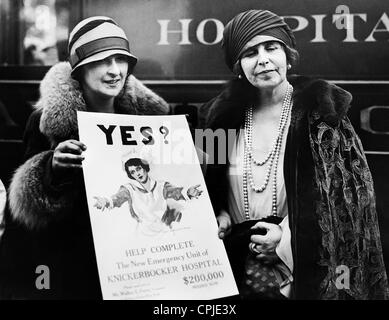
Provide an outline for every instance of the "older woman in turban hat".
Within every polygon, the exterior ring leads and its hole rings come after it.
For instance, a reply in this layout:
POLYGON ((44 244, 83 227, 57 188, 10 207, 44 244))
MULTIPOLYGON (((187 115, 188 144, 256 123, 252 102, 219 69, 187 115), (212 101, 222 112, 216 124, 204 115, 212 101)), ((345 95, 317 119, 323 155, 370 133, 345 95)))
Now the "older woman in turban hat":
POLYGON ((227 66, 236 76, 222 93, 202 107, 203 128, 236 130, 227 164, 209 164, 206 179, 219 224, 219 236, 224 239, 240 294, 243 298, 346 299, 383 299, 388 297, 387 278, 383 260, 372 179, 361 144, 347 116, 352 98, 350 93, 326 81, 287 75, 298 60, 295 37, 283 19, 268 10, 250 10, 236 15, 225 27, 222 45, 227 66))

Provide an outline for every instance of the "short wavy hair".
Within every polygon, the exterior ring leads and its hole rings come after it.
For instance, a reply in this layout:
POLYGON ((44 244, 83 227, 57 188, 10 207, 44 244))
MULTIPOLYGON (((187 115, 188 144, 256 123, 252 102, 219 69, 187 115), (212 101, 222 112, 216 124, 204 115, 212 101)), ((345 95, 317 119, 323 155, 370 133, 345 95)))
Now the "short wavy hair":
POLYGON ((128 169, 131 166, 136 166, 134 167, 140 166, 147 172, 151 171, 150 170, 150 167, 148 163, 144 159, 138 158, 131 158, 127 160, 124 165, 124 168, 129 178, 135 180, 130 173, 128 169))
POLYGON ((292 68, 297 66, 300 58, 299 53, 296 49, 290 47, 282 43, 281 43, 284 48, 284 50, 286 54, 287 62, 291 64, 292 68))

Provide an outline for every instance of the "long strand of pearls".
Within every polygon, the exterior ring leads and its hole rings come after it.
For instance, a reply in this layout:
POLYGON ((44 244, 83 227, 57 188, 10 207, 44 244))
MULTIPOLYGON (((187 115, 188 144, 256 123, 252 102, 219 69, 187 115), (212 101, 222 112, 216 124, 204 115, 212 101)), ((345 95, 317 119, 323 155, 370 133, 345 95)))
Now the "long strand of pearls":
POLYGON ((293 88, 289 83, 283 100, 277 136, 271 149, 263 161, 254 160, 252 144, 253 120, 253 107, 246 108, 244 130, 244 147, 243 170, 243 186, 244 206, 245 218, 250 220, 248 194, 248 185, 255 193, 260 193, 265 190, 269 182, 274 163, 272 194, 272 215, 277 215, 277 170, 284 132, 287 124, 292 104, 291 102, 292 98, 293 88), (252 171, 252 163, 257 166, 261 166, 268 163, 266 174, 263 184, 258 187, 255 185, 252 171))

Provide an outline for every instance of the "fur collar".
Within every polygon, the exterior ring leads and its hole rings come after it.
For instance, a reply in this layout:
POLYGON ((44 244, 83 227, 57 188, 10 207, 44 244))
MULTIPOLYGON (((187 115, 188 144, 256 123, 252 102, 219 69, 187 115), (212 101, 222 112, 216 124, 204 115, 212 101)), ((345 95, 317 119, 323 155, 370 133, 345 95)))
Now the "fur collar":
MULTIPOLYGON (((56 144, 61 141, 72 138, 78 138, 78 131, 76 111, 86 111, 86 105, 78 82, 71 77, 71 68, 69 62, 60 62, 52 67, 45 76, 40 85, 40 98, 35 107, 42 110, 42 116, 40 122, 40 131, 47 136, 52 144, 56 144)), ((118 113, 131 114, 154 115, 169 114, 169 106, 163 99, 146 87, 131 74, 127 80, 122 93, 117 99, 116 103, 118 113)))
MULTIPOLYGON (((326 81, 322 80, 311 79, 306 77, 294 75, 289 77, 288 80, 294 86, 293 100, 296 111, 307 111, 316 112, 322 117, 323 121, 332 126, 337 125, 342 118, 346 115, 351 103, 352 97, 350 93, 339 87, 326 81)), ((226 129, 233 128, 238 129, 244 121, 244 108, 248 103, 248 95, 240 80, 232 80, 227 85, 224 91, 208 103, 202 106, 200 112, 200 127, 214 129, 222 128, 226 129)))

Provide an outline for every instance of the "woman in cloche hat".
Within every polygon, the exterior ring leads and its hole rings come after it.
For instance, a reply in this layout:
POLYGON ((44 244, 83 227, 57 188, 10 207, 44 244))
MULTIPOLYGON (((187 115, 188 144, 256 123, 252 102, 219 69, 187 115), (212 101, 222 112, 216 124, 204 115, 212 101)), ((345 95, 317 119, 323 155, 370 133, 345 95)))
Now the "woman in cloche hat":
POLYGON ((82 172, 83 151, 88 147, 78 140, 76 110, 111 113, 161 115, 169 113, 168 104, 139 81, 131 74, 138 59, 131 53, 129 43, 125 33, 112 18, 96 16, 84 20, 77 24, 70 34, 68 43, 69 61, 56 64, 47 73, 40 85, 40 97, 26 127, 25 137, 26 151, 25 157, 26 161, 15 173, 9 191, 9 211, 2 245, 0 269, 0 294, 2 298, 27 299, 86 299, 101 298, 97 268, 82 172), (50 290, 38 290, 36 280, 39 275, 34 272, 39 265, 47 266, 50 271, 50 290))

